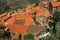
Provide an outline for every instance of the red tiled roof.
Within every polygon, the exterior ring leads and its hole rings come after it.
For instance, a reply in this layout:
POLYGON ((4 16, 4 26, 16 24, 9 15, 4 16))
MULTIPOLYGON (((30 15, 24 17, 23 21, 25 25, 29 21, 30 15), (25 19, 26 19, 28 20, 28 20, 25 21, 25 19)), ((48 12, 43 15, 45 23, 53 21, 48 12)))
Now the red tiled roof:
POLYGON ((38 11, 39 11, 43 8, 40 6, 36 6, 35 10, 38 11))
POLYGON ((49 9, 44 8, 42 9, 41 10, 41 11, 37 13, 37 16, 43 16, 47 17, 52 16, 48 10, 49 9))
POLYGON ((11 16, 7 15, 3 17, 2 20, 5 20, 11 16))
POLYGON ((18 14, 19 13, 12 13, 12 15, 10 16, 14 16, 18 14))
POLYGON ((25 12, 20 13, 22 12, 17 12, 15 13, 14 13, 10 16, 16 16, 21 15, 25 15, 25 12))
POLYGON ((25 24, 23 25, 29 25, 34 24, 35 26, 35 23, 32 17, 28 15, 17 15, 19 16, 15 16, 17 20, 25 19, 25 24))
POLYGON ((60 6, 60 2, 51 2, 52 6, 55 7, 59 7, 60 6))
POLYGON ((7 14, 5 13, 1 14, 0 13, 0 17, 1 17, 7 14))
POLYGON ((19 15, 14 17, 16 17, 16 19, 16 20, 25 19, 25 24, 23 25, 14 24, 13 25, 14 21, 15 18, 13 17, 6 21, 5 23, 9 23, 5 26, 9 28, 11 32, 17 32, 23 35, 25 34, 28 28, 28 26, 32 24, 33 22, 34 24, 34 22, 31 16, 27 15, 20 15, 22 16, 19 15))
POLYGON ((12 24, 14 23, 15 19, 15 17, 12 17, 6 21, 5 24, 5 25, 12 24))
POLYGON ((30 10, 35 11, 41 11, 39 10, 43 7, 37 6, 36 7, 32 7, 32 9, 30 10))
POLYGON ((26 9, 27 12, 31 12, 40 11, 40 9, 43 7, 37 6, 35 7, 30 7, 26 9))
POLYGON ((8 24, 10 25, 5 26, 9 28, 11 32, 17 32, 23 35, 25 34, 28 28, 28 26, 26 25, 22 25, 12 24, 8 24))
POLYGON ((30 10, 34 12, 35 11, 35 7, 31 7, 33 8, 30 10))

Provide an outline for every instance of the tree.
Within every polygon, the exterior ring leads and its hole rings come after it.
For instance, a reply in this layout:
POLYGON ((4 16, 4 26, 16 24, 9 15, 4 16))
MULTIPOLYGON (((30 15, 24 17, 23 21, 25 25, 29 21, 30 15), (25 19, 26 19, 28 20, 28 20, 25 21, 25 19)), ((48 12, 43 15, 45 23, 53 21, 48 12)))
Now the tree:
POLYGON ((6 4, 6 0, 0 0, 0 14, 5 12, 5 8, 7 3, 6 4))
POLYGON ((60 12, 54 12, 53 17, 55 22, 59 22, 60 20, 60 12))
POLYGON ((35 14, 34 15, 33 19, 36 24, 36 25, 40 25, 40 23, 36 21, 36 12, 35 12, 31 14, 35 14))
POLYGON ((34 36, 33 35, 29 33, 30 34, 24 35, 24 40, 34 40, 34 36))
POLYGON ((60 22, 57 22, 56 25, 56 31, 57 31, 56 35, 59 40, 60 40, 60 22))
POLYGON ((38 3, 38 0, 28 0, 28 1, 30 4, 37 3, 38 3))
POLYGON ((55 36, 51 35, 52 36, 48 36, 41 38, 39 39, 41 40, 57 40, 57 38, 55 36))
POLYGON ((60 12, 54 12, 53 18, 56 23, 56 27, 55 25, 57 33, 56 34, 57 38, 60 40, 60 25, 59 27, 60 23, 60 12))

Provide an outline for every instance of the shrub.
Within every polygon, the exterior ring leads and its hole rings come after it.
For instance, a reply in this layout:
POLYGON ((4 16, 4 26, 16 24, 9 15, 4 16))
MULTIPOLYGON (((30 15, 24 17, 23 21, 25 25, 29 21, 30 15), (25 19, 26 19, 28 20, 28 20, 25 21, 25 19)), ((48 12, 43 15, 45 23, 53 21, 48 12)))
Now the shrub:
POLYGON ((26 34, 28 35, 24 35, 24 40, 34 40, 34 36, 31 34, 26 34))
POLYGON ((56 22, 60 21, 60 12, 54 12, 54 13, 53 17, 55 22, 56 22))

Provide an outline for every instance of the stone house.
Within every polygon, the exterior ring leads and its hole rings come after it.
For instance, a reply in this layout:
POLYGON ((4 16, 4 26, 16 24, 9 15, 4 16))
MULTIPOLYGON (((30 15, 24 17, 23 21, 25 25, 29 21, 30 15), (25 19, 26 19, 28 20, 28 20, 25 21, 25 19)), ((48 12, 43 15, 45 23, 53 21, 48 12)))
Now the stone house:
POLYGON ((55 13, 53 12, 60 11, 60 2, 51 2, 49 5, 49 9, 52 15, 53 14, 55 13))

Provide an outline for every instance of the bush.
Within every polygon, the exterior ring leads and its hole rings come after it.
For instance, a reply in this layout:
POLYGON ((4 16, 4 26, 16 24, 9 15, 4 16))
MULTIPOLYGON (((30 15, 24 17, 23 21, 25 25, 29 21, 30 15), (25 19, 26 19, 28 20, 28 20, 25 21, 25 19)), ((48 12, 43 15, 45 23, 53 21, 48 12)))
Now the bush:
POLYGON ((38 3, 38 0, 28 0, 28 1, 30 4, 37 3, 38 3))
POLYGON ((60 21, 60 12, 54 12, 54 13, 53 17, 55 22, 56 22, 60 21))
POLYGON ((28 35, 24 35, 24 40, 34 40, 34 36, 31 34, 26 34, 28 35))

